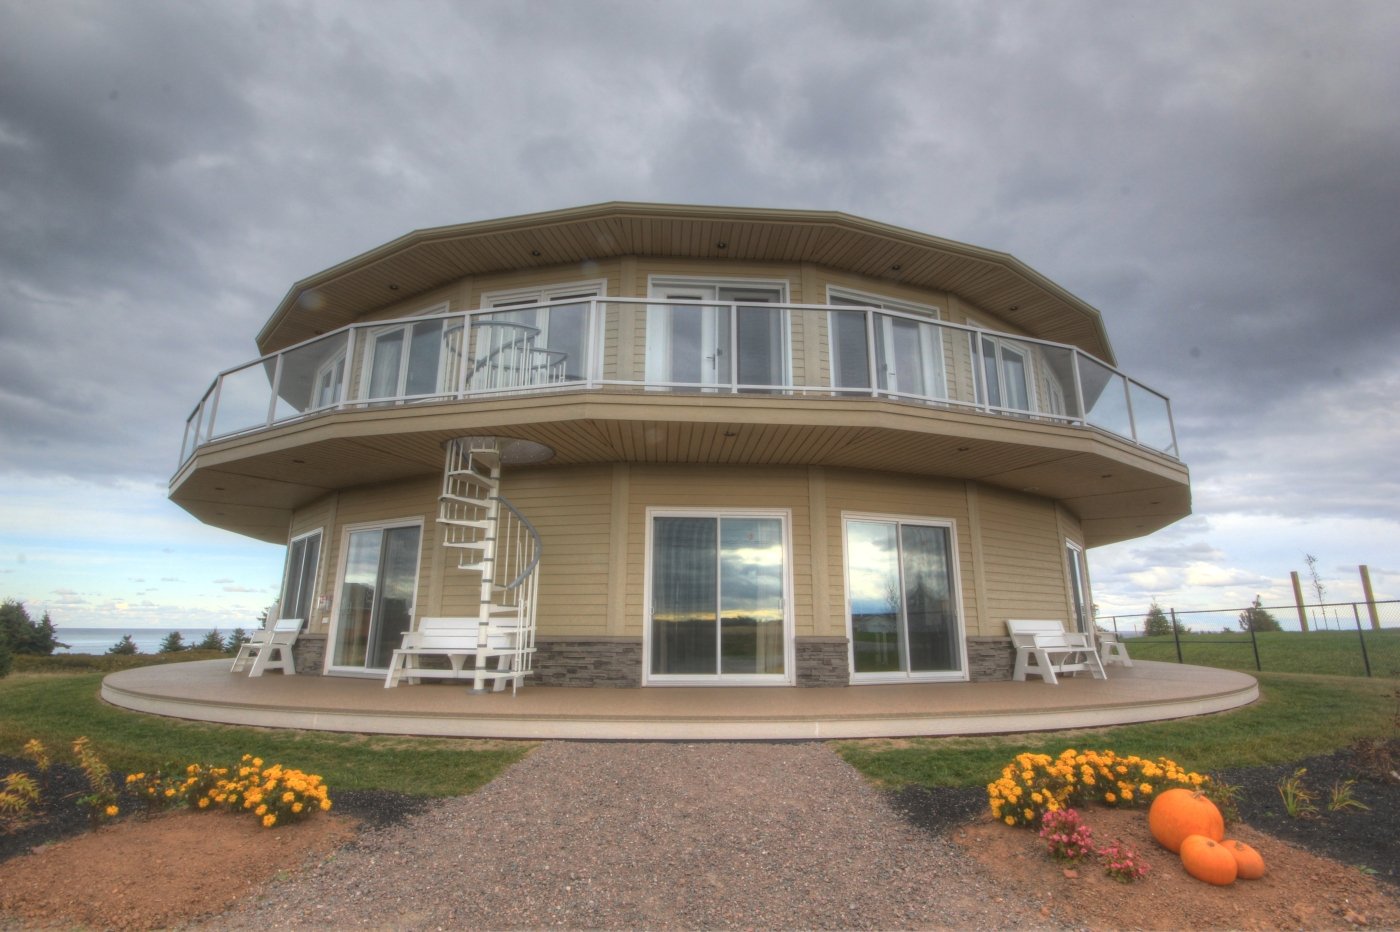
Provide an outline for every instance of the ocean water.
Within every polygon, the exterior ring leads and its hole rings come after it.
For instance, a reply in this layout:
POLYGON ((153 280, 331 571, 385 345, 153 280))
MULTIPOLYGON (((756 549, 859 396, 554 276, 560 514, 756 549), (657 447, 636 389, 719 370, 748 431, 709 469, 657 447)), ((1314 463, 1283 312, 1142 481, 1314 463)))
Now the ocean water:
MULTIPOLYGON (((169 633, 179 630, 186 648, 198 643, 210 632, 209 628, 149 628, 145 627, 121 628, 87 628, 59 626, 56 630, 56 639, 70 646, 56 649, 56 653, 104 654, 120 640, 124 634, 130 634, 140 653, 156 653, 169 633)), ((221 635, 226 639, 233 629, 219 629, 221 635)), ((245 631, 251 630, 255 626, 245 626, 245 631)))

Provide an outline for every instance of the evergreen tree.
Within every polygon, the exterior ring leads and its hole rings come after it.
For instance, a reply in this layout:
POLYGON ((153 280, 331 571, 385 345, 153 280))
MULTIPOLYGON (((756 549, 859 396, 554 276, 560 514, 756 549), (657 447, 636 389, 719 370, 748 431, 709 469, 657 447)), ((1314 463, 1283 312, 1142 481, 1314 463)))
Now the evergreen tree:
POLYGON ((56 630, 48 612, 46 610, 36 629, 36 646, 39 652, 45 655, 51 655, 56 648, 61 647, 67 649, 70 645, 57 641, 56 636, 56 630))
POLYGON ((1257 595, 1251 606, 1241 612, 1238 621, 1241 631, 1265 632, 1282 631, 1281 626, 1277 619, 1268 611, 1262 607, 1261 597, 1257 595))
POLYGON ((12 652, 10 647, 8 634, 2 629, 0 629, 0 679, 8 675, 12 667, 12 652))
POLYGON ((113 646, 106 651, 106 655, 134 655, 139 653, 137 646, 130 634, 124 634, 113 646))
POLYGON ((231 633, 226 641, 225 652, 231 654, 236 654, 240 646, 250 640, 250 636, 245 630, 240 627, 236 627, 231 633))
POLYGON ((7 598, 0 606, 0 629, 7 638, 10 651, 14 654, 51 655, 56 647, 68 647, 56 639, 54 624, 46 611, 39 623, 34 622, 22 602, 7 598))
POLYGON ((225 650, 225 643, 220 631, 216 628, 208 632, 202 640, 196 645, 194 649, 201 650, 209 650, 221 652, 225 650))
POLYGON ((162 641, 158 649, 158 653, 164 654, 184 651, 188 648, 183 642, 182 634, 177 630, 169 633, 162 641))
MULTIPOLYGON (((1160 636, 1173 634, 1172 621, 1154 599, 1145 620, 1144 629, 1144 634, 1148 636, 1160 636)), ((1178 622, 1177 627, 1178 633, 1183 630, 1178 622)))

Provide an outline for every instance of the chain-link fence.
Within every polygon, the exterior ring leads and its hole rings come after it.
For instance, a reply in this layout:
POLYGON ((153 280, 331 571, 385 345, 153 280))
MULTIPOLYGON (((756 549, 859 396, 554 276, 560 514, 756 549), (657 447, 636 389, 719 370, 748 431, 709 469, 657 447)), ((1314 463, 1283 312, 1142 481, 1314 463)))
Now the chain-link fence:
POLYGON ((1400 601, 1326 603, 1276 606, 1253 605, 1241 608, 1180 611, 1161 607, 1143 614, 1097 617, 1098 628, 1126 640, 1132 657, 1244 669, 1389 677, 1400 677, 1400 601))

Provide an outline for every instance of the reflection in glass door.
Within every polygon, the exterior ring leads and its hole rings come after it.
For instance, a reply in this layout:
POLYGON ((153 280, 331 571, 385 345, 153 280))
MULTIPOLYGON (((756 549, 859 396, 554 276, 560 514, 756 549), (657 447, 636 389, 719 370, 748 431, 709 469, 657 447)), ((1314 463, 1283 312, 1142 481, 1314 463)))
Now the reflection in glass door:
POLYGON ((418 572, 418 559, 421 529, 418 525, 358 529, 348 532, 339 607, 333 639, 331 666, 339 668, 374 670, 387 670, 392 651, 400 646, 403 634, 411 625, 418 572))
POLYGON ((649 628, 651 680, 787 682, 785 519, 777 516, 675 516, 653 516, 651 530, 651 560, 649 628))
POLYGON ((653 297, 682 304, 654 305, 648 308, 646 378, 648 382, 707 387, 737 383, 746 387, 786 385, 788 365, 787 328, 785 310, 772 306, 782 300, 782 289, 708 284, 665 284, 652 287, 653 297))
POLYGON ((452 388, 445 376, 450 367, 446 365, 449 355, 445 350, 460 343, 460 321, 437 318, 377 331, 371 334, 367 378, 369 400, 441 394, 452 388))
POLYGON ((1027 354, 1025 350, 1005 340, 982 335, 980 340, 983 382, 983 399, 985 403, 993 407, 1002 407, 1022 411, 1031 411, 1031 398, 1027 354))
POLYGON ((956 585, 951 526, 946 524, 850 518, 845 523, 849 636, 851 640, 853 681, 888 681, 910 679, 964 679, 965 660, 956 585))

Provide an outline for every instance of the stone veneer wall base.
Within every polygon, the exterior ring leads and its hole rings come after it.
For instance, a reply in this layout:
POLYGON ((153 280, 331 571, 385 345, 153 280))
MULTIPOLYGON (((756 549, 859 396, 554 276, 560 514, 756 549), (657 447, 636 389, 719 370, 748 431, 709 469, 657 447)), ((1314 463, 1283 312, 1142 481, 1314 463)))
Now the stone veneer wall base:
POLYGON ((796 637, 795 642, 796 668, 796 686, 801 687, 844 687, 850 685, 848 640, 844 637, 796 637))
POLYGON ((968 661, 971 681, 1003 681, 1010 680, 1014 671, 1015 653, 1009 637, 967 637, 968 661))
POLYGON ((298 636, 293 648, 294 665, 298 675, 322 675, 327 642, 327 636, 323 634, 313 634, 303 633, 298 636))
POLYGON ((525 680, 527 685, 552 686, 621 688, 640 687, 643 659, 641 637, 581 637, 537 636, 532 675, 525 680))
MULTIPOLYGON (((538 637, 533 674, 526 683, 543 686, 640 688, 643 661, 641 637, 538 637)), ((798 637, 795 641, 797 687, 833 687, 850 685, 848 643, 845 637, 798 637)), ((967 648, 971 681, 1009 681, 1014 667, 1014 652, 1009 637, 968 637, 967 648)), ((293 648, 298 675, 321 675, 328 640, 324 634, 301 634, 293 648)))

